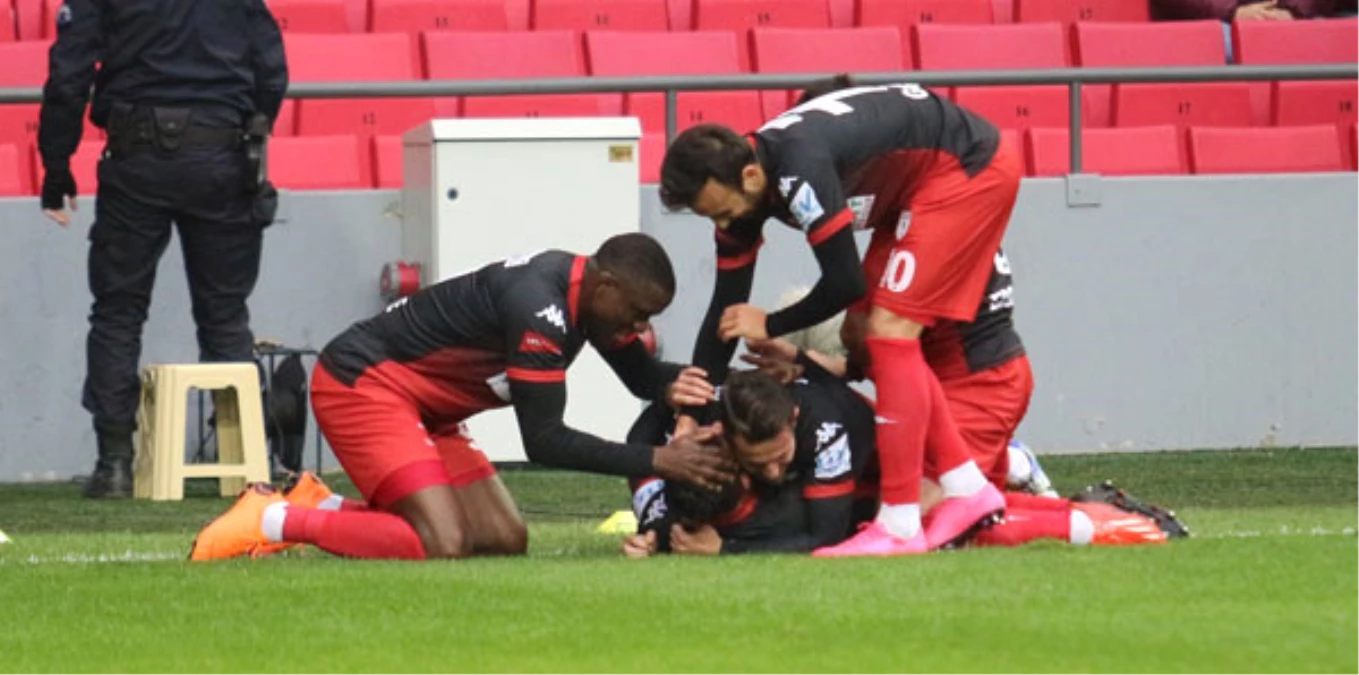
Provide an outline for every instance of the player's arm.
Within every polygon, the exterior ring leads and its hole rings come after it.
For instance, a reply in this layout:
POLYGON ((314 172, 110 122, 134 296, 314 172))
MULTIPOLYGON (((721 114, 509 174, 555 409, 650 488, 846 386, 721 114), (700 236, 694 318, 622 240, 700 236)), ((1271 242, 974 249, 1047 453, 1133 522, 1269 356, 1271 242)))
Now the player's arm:
POLYGON ((724 381, 737 345, 737 340, 723 340, 718 333, 723 313, 730 306, 747 302, 751 293, 758 252, 763 243, 761 232, 762 224, 737 222, 727 231, 715 228, 716 250, 716 276, 712 296, 694 345, 692 364, 706 371, 710 381, 716 384, 724 381))
POLYGON ((685 366, 658 360, 648 352, 641 340, 634 337, 625 344, 614 348, 602 351, 601 356, 633 395, 640 399, 648 401, 662 401, 670 385, 676 381, 685 366))
POLYGON ((566 399, 565 371, 523 371, 511 368, 508 374, 511 394, 526 455, 530 461, 552 467, 623 476, 646 476, 654 473, 653 456, 656 450, 652 445, 612 442, 572 428, 565 424, 563 417, 566 399))
MULTIPOLYGON (((104 5, 103 0, 67 0, 58 14, 58 36, 49 53, 49 74, 43 90, 37 146, 46 172, 69 172, 69 163, 79 144, 83 128, 82 119, 96 73, 96 64, 103 60, 106 47, 102 30, 104 5)), ((44 195, 44 208, 59 208, 59 205, 49 205, 44 195)))
MULTIPOLYGON (((827 484, 815 483, 803 488, 803 497, 807 504, 806 527, 804 531, 780 536, 754 537, 733 533, 723 537, 721 554, 769 553, 804 553, 822 547, 839 543, 850 533, 853 514, 853 493, 854 485, 852 479, 838 484, 827 484)), ((789 485, 789 489, 798 489, 789 485)))

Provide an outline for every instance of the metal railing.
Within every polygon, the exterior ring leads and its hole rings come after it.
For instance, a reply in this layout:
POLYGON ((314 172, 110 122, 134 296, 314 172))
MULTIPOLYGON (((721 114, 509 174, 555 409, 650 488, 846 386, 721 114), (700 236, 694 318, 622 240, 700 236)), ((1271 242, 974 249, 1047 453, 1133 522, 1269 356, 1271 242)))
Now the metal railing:
MULTIPOLYGON (((677 93, 688 91, 772 90, 801 89, 832 74, 751 74, 714 76, 593 77, 470 81, 458 80, 345 83, 309 83, 292 85, 287 96, 299 99, 413 97, 656 92, 665 93, 667 141, 676 134, 677 93)), ((952 86, 1062 85, 1069 87, 1071 173, 1081 173, 1082 86, 1088 84, 1359 79, 1359 64, 1317 64, 1313 65, 1184 67, 1172 68, 1073 68, 1034 70, 936 71, 913 71, 851 74, 857 84, 876 85, 909 82, 929 87, 952 86)), ((40 102, 41 89, 0 89, 0 104, 40 102)))

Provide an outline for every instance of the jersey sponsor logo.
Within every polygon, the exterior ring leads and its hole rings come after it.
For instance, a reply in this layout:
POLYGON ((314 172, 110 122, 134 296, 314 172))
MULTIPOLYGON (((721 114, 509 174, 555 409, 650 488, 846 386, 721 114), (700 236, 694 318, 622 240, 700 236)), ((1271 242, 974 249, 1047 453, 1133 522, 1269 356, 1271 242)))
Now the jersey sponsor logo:
POLYGON ((803 182, 792 198, 789 207, 792 214, 804 231, 808 230, 819 219, 824 216, 824 210, 816 196, 815 192, 809 183, 803 182))
POLYGON ((912 217, 911 211, 901 211, 895 231, 895 237, 897 241, 901 241, 905 237, 909 230, 912 217))
POLYGON ((503 267, 508 268, 517 267, 525 265, 542 252, 540 249, 529 253, 521 254, 507 257, 503 263, 503 267))
POLYGON ((851 454, 848 436, 842 434, 817 453, 814 474, 816 480, 826 480, 838 478, 849 472, 851 468, 851 454))
POLYGON ((529 330, 524 333, 518 348, 518 351, 522 353, 542 353, 558 355, 562 354, 561 349, 553 342, 541 334, 535 331, 529 330))
POLYGON ((535 316, 541 318, 560 329, 564 334, 566 331, 566 326, 564 314, 557 305, 553 304, 535 313, 535 316))
POLYGON ((988 311, 992 312, 1006 309, 1010 309, 1014 307, 1013 286, 1009 285, 987 295, 988 305, 988 311))
POLYGON ((784 176, 779 179, 779 192, 784 199, 788 199, 793 187, 799 179, 795 176, 784 176))
POLYGON ((508 377, 507 373, 502 372, 486 380, 487 385, 498 398, 507 403, 511 403, 512 399, 508 377))
POLYGON ((666 484, 665 480, 653 480, 642 485, 634 494, 632 500, 633 511, 640 524, 644 525, 664 517, 667 509, 663 492, 666 484))
POLYGON ((852 227, 856 230, 861 230, 866 229, 869 217, 871 213, 876 197, 875 195, 858 195, 850 197, 846 202, 853 214, 852 227))

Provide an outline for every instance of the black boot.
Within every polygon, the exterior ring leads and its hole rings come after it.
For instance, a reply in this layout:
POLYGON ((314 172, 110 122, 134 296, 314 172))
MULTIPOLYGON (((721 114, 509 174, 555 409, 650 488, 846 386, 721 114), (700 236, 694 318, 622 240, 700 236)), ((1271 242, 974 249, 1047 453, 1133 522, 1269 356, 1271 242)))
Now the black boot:
POLYGON ((97 428, 98 446, 98 458, 95 469, 85 484, 83 490, 84 497, 94 499, 118 499, 133 497, 133 473, 132 464, 134 453, 133 430, 126 428, 117 429, 97 428))

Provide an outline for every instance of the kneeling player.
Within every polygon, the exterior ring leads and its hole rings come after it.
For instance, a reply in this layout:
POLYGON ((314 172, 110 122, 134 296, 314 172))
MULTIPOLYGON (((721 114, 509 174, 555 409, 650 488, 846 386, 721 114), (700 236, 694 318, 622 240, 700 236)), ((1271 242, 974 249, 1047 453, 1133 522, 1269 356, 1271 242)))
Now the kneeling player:
POLYGON ((366 501, 349 507, 313 488, 291 504, 281 496, 257 488, 246 491, 232 509, 199 533, 190 557, 198 561, 268 553, 305 542, 336 554, 362 558, 459 558, 476 554, 519 554, 527 549, 527 532, 515 505, 483 453, 464 432, 463 421, 484 410, 513 404, 528 459, 549 466, 625 476, 661 476, 714 488, 734 478, 729 461, 701 450, 699 440, 688 435, 664 444, 619 444, 565 426, 565 370, 589 341, 637 397, 683 405, 702 404, 713 394, 701 371, 656 361, 635 338, 672 300, 676 283, 670 261, 658 243, 643 234, 625 234, 608 239, 592 257, 552 251, 508 259, 432 286, 351 327, 325 347, 314 373, 311 391, 315 415, 336 456, 366 501))

